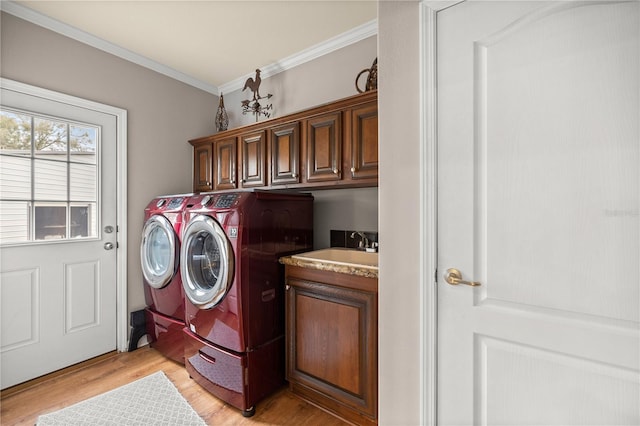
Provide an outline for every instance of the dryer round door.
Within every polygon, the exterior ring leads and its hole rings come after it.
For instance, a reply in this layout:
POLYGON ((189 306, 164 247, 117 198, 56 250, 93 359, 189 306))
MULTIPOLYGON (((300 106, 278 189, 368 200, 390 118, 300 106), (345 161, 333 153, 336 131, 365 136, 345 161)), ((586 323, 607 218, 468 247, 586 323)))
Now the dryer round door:
POLYGON ((209 309, 219 304, 224 298, 233 284, 234 270, 235 265, 232 247, 222 228, 218 222, 209 216, 199 215, 190 220, 184 231, 180 258, 183 287, 187 298, 195 305, 201 309, 209 309))
POLYGON ((142 241, 140 251, 141 265, 144 277, 149 285, 154 288, 158 289, 162 288, 171 282, 178 270, 179 251, 177 238, 172 225, 166 217, 159 215, 153 215, 147 221, 144 226, 142 236, 142 241))

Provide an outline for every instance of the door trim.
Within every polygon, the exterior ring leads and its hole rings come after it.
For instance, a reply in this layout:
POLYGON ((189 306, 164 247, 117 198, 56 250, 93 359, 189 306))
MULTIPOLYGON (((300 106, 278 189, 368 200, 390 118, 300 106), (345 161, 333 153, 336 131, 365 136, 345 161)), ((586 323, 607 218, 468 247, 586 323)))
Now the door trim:
POLYGON ((420 270, 420 280, 423 284, 421 292, 421 330, 422 342, 420 391, 422 404, 420 416, 422 424, 437 425, 437 287, 436 283, 437 253, 437 155, 436 100, 436 15, 439 4, 430 4, 424 1, 422 4, 419 30, 421 47, 420 70, 421 81, 420 100, 420 138, 423 142, 420 148, 420 229, 420 246, 422 262, 420 270))
POLYGON ((421 79, 420 84, 420 138, 423 142, 420 148, 420 198, 421 202, 420 221, 420 242, 421 258, 425 260, 421 265, 420 280, 423 284, 421 298, 421 342, 420 389, 421 397, 420 418, 421 424, 437 426, 437 335, 438 331, 437 316, 437 243, 438 239, 437 230, 437 198, 438 192, 437 171, 437 55, 437 13, 463 1, 461 0, 421 0, 420 29, 421 57, 419 61, 421 79))
POLYGON ((128 348, 128 320, 127 285, 127 192, 127 110, 103 104, 4 78, 0 78, 0 86, 6 89, 21 93, 75 106, 115 116, 116 120, 116 204, 116 223, 118 235, 117 241, 123 243, 118 245, 116 252, 116 345, 118 352, 126 352, 128 348))

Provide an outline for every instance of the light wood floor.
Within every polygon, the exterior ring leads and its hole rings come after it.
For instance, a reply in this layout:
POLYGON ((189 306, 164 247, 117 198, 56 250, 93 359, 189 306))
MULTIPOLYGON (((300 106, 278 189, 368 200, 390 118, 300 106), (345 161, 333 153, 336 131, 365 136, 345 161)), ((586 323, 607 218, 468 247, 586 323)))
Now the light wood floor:
POLYGON ((210 425, 316 425, 329 426, 346 424, 340 420, 312 405, 308 404, 291 394, 286 387, 259 403, 256 408, 256 414, 250 418, 243 417, 239 410, 214 397, 192 380, 182 365, 168 359, 152 348, 144 347, 129 353, 113 354, 93 363, 86 363, 59 374, 54 374, 2 393, 0 413, 0 422, 3 426, 14 425, 34 425, 39 415, 52 412, 136 380, 158 371, 163 371, 199 415, 210 425))

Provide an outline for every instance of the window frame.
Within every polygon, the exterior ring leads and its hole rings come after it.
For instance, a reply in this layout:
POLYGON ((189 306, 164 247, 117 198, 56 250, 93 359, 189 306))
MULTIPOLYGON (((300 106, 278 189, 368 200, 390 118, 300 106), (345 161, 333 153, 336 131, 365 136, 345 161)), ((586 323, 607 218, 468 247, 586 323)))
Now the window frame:
POLYGON ((0 158, 16 158, 28 160, 29 164, 29 198, 3 198, 0 192, 0 203, 26 203, 27 210, 26 227, 26 239, 22 241, 4 241, 0 237, 0 247, 19 246, 38 244, 50 244, 71 243, 81 241, 100 240, 101 209, 99 203, 101 199, 101 157, 102 129, 100 125, 72 120, 65 118, 2 105, 0 111, 29 117, 30 131, 30 138, 29 149, 19 153, 6 153, 0 150, 0 158), (37 162, 49 162, 65 165, 65 199, 38 197, 36 193, 36 166, 37 162), (57 151, 63 159, 56 159, 46 158, 47 155, 55 155, 56 151, 44 154, 36 150, 35 142, 35 120, 45 120, 62 123, 65 127, 65 151, 57 151), (59 206, 65 208, 65 237, 57 239, 36 239, 36 208, 49 206, 59 206), (74 161, 72 157, 74 153, 71 148, 71 130, 73 126, 92 128, 95 134, 94 141, 94 150, 95 162, 88 162, 74 161), (95 189, 92 200, 72 198, 72 168, 73 164, 94 166, 95 189), (84 237, 73 237, 71 231, 71 213, 73 207, 87 207, 90 217, 88 221, 88 235, 84 237))

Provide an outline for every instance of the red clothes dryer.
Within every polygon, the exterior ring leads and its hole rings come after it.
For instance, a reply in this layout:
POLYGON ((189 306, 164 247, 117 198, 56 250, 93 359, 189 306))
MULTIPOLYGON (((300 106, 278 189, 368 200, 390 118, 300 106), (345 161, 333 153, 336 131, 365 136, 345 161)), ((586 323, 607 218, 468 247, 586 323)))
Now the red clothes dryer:
POLYGON ((247 192, 201 194, 191 197, 186 210, 180 260, 185 298, 186 326, 184 330, 185 346, 185 365, 191 377, 211 393, 241 410, 244 416, 254 415, 256 403, 284 384, 285 351, 284 332, 284 268, 278 263, 279 257, 312 249, 313 229, 313 197, 308 194, 293 194, 253 191, 247 192))
POLYGON ((184 306, 184 296, 179 266, 180 240, 184 209, 191 194, 164 196, 153 199, 145 208, 144 219, 145 220, 140 251, 141 265, 143 273, 145 296, 147 306, 145 310, 146 329, 151 345, 166 356, 184 364, 184 348, 183 329, 185 325, 184 306))

